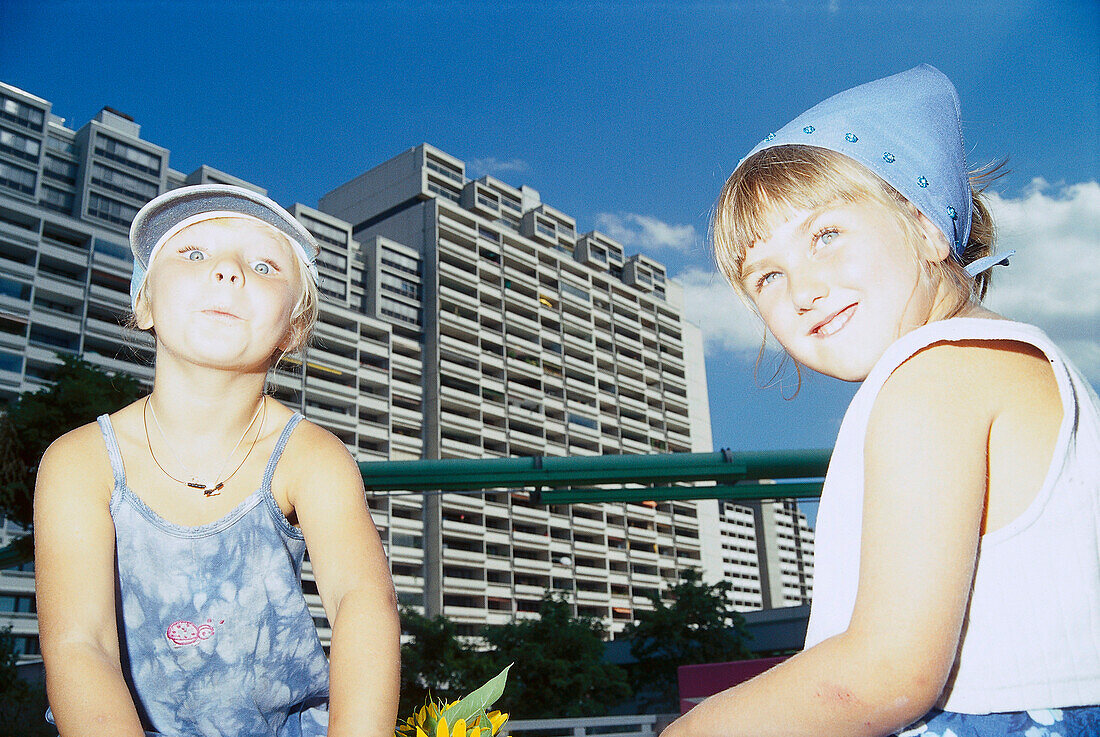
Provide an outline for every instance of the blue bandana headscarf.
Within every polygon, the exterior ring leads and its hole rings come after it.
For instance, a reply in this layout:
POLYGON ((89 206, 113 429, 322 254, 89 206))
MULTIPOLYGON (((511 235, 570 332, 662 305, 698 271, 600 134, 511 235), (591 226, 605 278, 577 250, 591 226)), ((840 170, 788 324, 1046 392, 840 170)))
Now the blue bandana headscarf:
MULTIPOLYGON (((971 229, 972 201, 961 128, 958 94, 949 79, 935 67, 923 64, 904 72, 858 86, 827 98, 760 142, 745 158, 767 148, 784 145, 804 145, 836 151, 858 161, 897 190, 945 234, 954 258, 961 263, 971 229)), ((966 268, 972 276, 998 263, 1007 262, 1008 253, 980 259, 966 268)))

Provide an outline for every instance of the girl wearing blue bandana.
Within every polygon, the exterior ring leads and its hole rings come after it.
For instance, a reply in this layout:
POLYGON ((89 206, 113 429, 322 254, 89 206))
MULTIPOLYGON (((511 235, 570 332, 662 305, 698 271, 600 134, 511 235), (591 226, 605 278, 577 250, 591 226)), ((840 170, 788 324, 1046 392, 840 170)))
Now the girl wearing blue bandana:
POLYGON ((1100 734, 1100 412, 1095 392, 1055 345, 1037 328, 1005 319, 981 307, 990 268, 1008 255, 993 255, 992 222, 967 173, 955 89, 941 72, 922 66, 830 97, 760 143, 730 176, 716 206, 713 225, 716 258, 724 274, 795 361, 829 376, 862 383, 842 422, 822 494, 815 540, 815 592, 804 651, 755 679, 705 700, 668 729, 665 737, 721 735, 872 735, 1073 737, 1100 734))
POLYGON ((56 440, 41 461, 35 497, 36 592, 51 719, 62 736, 168 737, 392 735, 397 709, 399 630, 394 590, 379 537, 366 507, 359 469, 341 441, 263 392, 268 373, 280 357, 305 345, 317 315, 316 242, 289 213, 267 198, 236 186, 204 185, 171 190, 140 210, 130 229, 135 265, 131 294, 135 327, 152 332, 157 344, 152 394, 56 440), (331 661, 322 649, 300 580, 307 545, 321 603, 332 626, 331 661))

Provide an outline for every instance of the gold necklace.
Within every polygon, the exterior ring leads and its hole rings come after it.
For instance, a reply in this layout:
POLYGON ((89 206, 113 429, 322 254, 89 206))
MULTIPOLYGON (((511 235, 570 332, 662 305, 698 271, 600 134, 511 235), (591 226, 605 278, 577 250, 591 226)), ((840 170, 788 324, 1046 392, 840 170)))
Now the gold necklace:
POLYGON ((153 450, 148 427, 147 414, 151 414, 162 438, 171 451, 180 467, 190 472, 166 437, 147 395, 143 409, 143 423, 150 455, 157 467, 170 479, 191 488, 201 490, 206 498, 218 495, 224 486, 243 466, 259 439, 266 419, 266 395, 262 395, 260 403, 237 443, 223 462, 215 478, 214 484, 208 486, 198 481, 198 477, 191 472, 191 481, 185 481, 177 478, 167 471, 157 458, 153 450), (240 463, 229 475, 221 480, 221 474, 225 466, 236 452, 259 416, 262 408, 263 414, 256 435, 240 463))

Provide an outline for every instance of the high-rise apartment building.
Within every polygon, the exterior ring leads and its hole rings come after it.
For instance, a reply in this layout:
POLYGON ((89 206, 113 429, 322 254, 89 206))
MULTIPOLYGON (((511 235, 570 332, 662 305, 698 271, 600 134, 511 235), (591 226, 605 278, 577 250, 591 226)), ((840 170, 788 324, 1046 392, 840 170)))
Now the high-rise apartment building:
MULTIPOLYGON (((353 234, 380 268, 366 289, 372 314, 399 326, 410 298, 418 298, 423 365, 423 458, 439 458, 644 453, 693 450, 693 422, 710 436, 707 412, 701 349, 685 352, 685 333, 695 330, 683 321, 680 288, 667 277, 663 265, 643 255, 626 256, 621 245, 599 232, 578 234, 574 218, 547 205, 531 187, 513 187, 491 176, 469 179, 463 162, 430 145, 417 146, 381 164, 321 198, 319 208, 353 225, 353 234), (400 244, 420 263, 419 275, 383 270, 386 254, 400 244), (703 391, 693 406, 689 388, 703 391)), ((428 612, 447 614, 468 631, 536 609, 543 591, 565 591, 579 611, 620 628, 684 567, 702 565, 697 504, 691 502, 639 504, 584 504, 548 509, 533 504, 526 492, 504 489, 484 495, 373 496, 370 503, 379 523, 415 536, 424 548, 423 605, 428 612)))
MULTIPOLYGON (((574 219, 542 202, 538 192, 487 177, 469 179, 463 162, 425 144, 404 152, 322 197, 318 208, 297 204, 288 208, 318 240, 322 306, 314 343, 302 362, 287 362, 272 374, 274 395, 338 436, 359 460, 708 451, 711 447, 701 335, 683 319, 680 289, 653 258, 625 254, 621 245, 599 232, 577 233, 574 219)), ((98 366, 152 381, 153 345, 146 335, 125 329, 131 259, 126 237, 130 220, 148 199, 179 185, 215 182, 262 188, 205 165, 186 175, 169 167, 170 149, 142 140, 137 122, 109 108, 75 131, 52 113, 52 103, 0 82, 0 402, 48 384, 59 353, 77 353, 98 366)), ((731 567, 720 528, 745 537, 748 548, 766 539, 754 531, 768 520, 718 512, 718 503, 583 504, 546 509, 522 491, 505 489, 482 495, 370 494, 368 500, 387 551, 400 600, 456 619, 465 633, 532 612, 546 589, 566 592, 579 613, 597 616, 617 632, 686 566, 705 567, 711 580, 731 567)), ((31 572, 0 571, 0 625, 12 623, 22 651, 36 652, 31 572)), ((758 544, 739 572, 760 591, 791 574, 760 575, 772 559, 758 544)), ((324 642, 330 634, 307 562, 303 585, 324 642)), ((795 600, 761 595, 739 606, 767 606, 795 600)), ((19 533, 5 523, 0 545, 19 533)), ((786 539, 777 534, 780 568, 786 539)))
POLYGON ((793 499, 773 502, 756 502, 736 503, 728 501, 707 502, 711 507, 704 516, 704 539, 708 549, 705 556, 710 564, 705 569, 707 582, 728 581, 732 586, 731 597, 734 607, 739 610, 769 609, 810 603, 812 596, 814 532, 793 499))

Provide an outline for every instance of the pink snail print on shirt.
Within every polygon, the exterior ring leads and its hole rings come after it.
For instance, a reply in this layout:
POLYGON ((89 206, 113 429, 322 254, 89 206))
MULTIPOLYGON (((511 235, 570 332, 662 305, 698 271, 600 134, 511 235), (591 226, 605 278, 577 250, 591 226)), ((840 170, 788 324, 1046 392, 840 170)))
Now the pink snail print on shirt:
MULTIPOLYGON (((215 631, 212 619, 208 619, 206 623, 198 625, 186 620, 181 620, 171 623, 166 632, 166 637, 172 645, 178 647, 194 645, 213 636, 215 631)), ((224 624, 223 619, 216 624, 224 624)))

